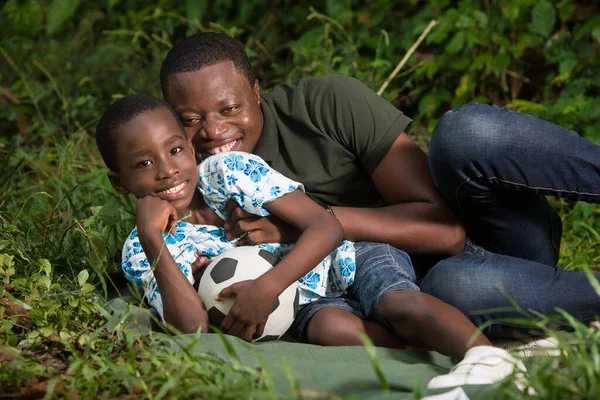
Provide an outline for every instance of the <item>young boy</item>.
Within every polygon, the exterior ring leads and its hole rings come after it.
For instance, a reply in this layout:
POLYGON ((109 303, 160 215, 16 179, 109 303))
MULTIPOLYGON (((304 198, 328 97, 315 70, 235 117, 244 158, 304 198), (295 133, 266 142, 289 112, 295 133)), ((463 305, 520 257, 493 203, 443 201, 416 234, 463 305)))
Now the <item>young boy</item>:
MULTIPOLYGON (((248 153, 230 152, 209 157, 196 166, 194 151, 176 115, 166 103, 150 96, 134 95, 118 100, 107 109, 97 126, 96 141, 109 171, 110 183, 122 194, 132 194, 137 197, 136 227, 125 243, 123 254, 123 270, 127 278, 144 289, 149 302, 165 321, 185 333, 207 330, 208 316, 193 285, 192 264, 199 253, 211 257, 234 247, 235 243, 226 239, 223 225, 226 218, 225 205, 230 198, 236 200, 246 211, 265 216, 272 213, 302 231, 295 245, 265 244, 261 246, 284 256, 278 266, 257 279, 234 284, 219 294, 220 299, 235 295, 236 302, 220 327, 223 331, 250 340, 261 335, 274 300, 285 288, 297 281, 301 292, 301 303, 322 302, 325 308, 327 298, 342 296, 368 318, 380 321, 400 339, 418 343, 447 355, 462 358, 470 347, 491 345, 481 333, 469 344, 477 328, 458 310, 417 290, 414 271, 404 270, 392 260, 405 257, 404 253, 388 245, 343 241, 343 231, 336 218, 304 194, 301 185, 279 174, 258 157, 248 153)), ((299 312, 292 332, 302 340, 309 317, 299 312)))

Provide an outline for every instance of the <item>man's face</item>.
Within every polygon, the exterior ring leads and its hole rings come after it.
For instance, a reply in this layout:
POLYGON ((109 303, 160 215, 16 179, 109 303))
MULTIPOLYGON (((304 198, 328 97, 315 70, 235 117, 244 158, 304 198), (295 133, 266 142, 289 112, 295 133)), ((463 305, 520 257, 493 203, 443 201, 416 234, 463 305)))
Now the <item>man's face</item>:
POLYGON ((193 149, 171 112, 163 107, 153 110, 144 112, 125 124, 118 127, 113 133, 116 147, 115 160, 118 167, 118 172, 111 171, 108 175, 112 185, 121 193, 125 194, 132 193, 137 199, 150 195, 155 195, 169 202, 178 210, 186 210, 194 196, 198 180, 198 176, 193 149))
POLYGON ((188 137, 195 147, 197 160, 225 151, 238 151, 253 152, 262 132, 263 121, 261 113, 258 80, 252 88, 247 78, 236 69, 232 61, 225 61, 196 71, 171 75, 168 79, 168 91, 165 98, 175 110, 184 126, 188 137))

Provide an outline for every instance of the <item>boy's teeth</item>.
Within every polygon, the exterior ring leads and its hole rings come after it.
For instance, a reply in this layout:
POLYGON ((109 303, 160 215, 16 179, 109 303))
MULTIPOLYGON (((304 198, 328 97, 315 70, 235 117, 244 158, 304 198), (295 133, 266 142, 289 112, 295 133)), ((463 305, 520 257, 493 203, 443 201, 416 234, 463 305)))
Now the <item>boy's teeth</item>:
POLYGON ((183 187, 184 185, 184 183, 181 184, 176 186, 170 189, 163 191, 165 193, 171 193, 171 194, 179 192, 183 187))
POLYGON ((237 143, 237 140, 230 142, 222 146, 211 149, 208 151, 212 154, 220 154, 218 153, 229 151, 233 149, 237 143))

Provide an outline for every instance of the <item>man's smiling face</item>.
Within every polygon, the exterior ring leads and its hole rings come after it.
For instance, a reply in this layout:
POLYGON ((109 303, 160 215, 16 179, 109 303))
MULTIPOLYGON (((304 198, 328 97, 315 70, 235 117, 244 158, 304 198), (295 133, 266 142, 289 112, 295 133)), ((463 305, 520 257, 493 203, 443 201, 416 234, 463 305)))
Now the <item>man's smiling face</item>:
POLYGON ((119 170, 109 172, 109 178, 115 189, 124 194, 132 193, 137 199, 150 195, 155 195, 171 203, 178 212, 186 212, 193 199, 198 180, 198 174, 196 166, 193 148, 185 136, 173 114, 167 108, 158 108, 143 113, 117 128, 112 133, 115 145, 115 159, 119 170))
POLYGON ((195 147, 197 160, 225 151, 238 151, 253 152, 262 132, 263 122, 260 101, 258 81, 252 87, 247 78, 236 69, 233 61, 225 61, 205 67, 197 71, 176 74, 169 76, 166 99, 176 112, 184 126, 188 137, 195 147))

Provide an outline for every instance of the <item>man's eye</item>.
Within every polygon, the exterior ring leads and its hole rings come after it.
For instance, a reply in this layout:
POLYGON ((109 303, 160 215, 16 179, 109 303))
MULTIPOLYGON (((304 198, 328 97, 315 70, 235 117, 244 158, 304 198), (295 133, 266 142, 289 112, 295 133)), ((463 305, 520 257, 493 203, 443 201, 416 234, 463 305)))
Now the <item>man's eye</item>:
POLYGON ((183 148, 181 147, 176 147, 171 150, 171 154, 177 154, 181 152, 182 152, 183 148))
POLYGON ((153 163, 149 160, 145 160, 141 161, 136 164, 136 168, 143 168, 151 165, 153 163))
POLYGON ((183 118, 182 120, 183 124, 187 126, 192 125, 198 122, 199 118, 195 117, 191 117, 189 118, 183 118))
POLYGON ((230 106, 226 107, 223 111, 226 113, 234 112, 235 111, 239 108, 236 104, 235 106, 230 106))

